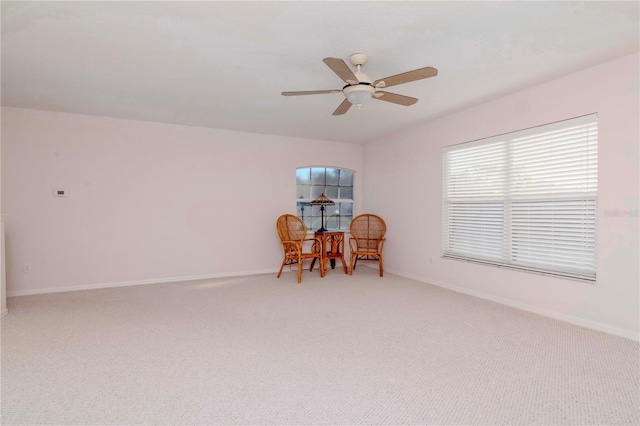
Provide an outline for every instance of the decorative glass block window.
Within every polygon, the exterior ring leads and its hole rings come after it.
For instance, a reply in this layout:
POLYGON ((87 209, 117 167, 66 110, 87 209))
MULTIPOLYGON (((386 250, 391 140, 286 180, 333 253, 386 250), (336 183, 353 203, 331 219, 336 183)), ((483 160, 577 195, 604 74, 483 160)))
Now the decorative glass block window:
POLYGON ((445 257, 461 259, 589 281, 596 280, 596 227, 598 172, 598 129, 597 114, 585 116, 446 148, 443 152, 443 249, 445 257))
POLYGON ((325 228, 332 229, 348 230, 353 216, 353 189, 354 173, 348 170, 328 167, 306 167, 296 169, 297 194, 297 215, 302 219, 309 230, 314 231, 321 228, 321 212, 319 206, 311 206, 310 202, 323 194, 336 203, 334 206, 327 206, 324 213, 325 221, 325 228))

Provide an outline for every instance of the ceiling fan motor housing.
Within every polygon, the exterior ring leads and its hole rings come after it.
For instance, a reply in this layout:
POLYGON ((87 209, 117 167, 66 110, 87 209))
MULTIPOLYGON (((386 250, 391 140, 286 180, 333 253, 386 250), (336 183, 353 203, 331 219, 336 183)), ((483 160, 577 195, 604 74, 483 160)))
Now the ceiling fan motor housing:
POLYGON ((342 88, 343 93, 349 102, 354 105, 359 109, 361 108, 362 104, 368 102, 375 93, 376 89, 372 84, 371 80, 361 69, 362 65, 366 63, 368 59, 368 55, 361 53, 357 53, 350 56, 350 61, 356 68, 354 75, 358 79, 358 84, 348 84, 342 88))
POLYGON ((375 92, 375 88, 371 83, 365 82, 361 82, 355 85, 347 85, 342 89, 343 93, 349 102, 354 105, 358 108, 361 108, 362 104, 365 103, 371 99, 375 92))

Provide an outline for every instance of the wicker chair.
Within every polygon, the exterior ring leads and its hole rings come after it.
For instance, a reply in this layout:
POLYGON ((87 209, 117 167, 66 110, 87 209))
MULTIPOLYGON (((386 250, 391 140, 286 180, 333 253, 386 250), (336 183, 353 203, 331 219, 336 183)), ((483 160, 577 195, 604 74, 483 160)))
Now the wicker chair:
POLYGON ((279 278, 285 265, 298 264, 298 284, 302 279, 302 265, 304 259, 319 259, 321 277, 325 277, 325 268, 322 256, 322 244, 319 238, 306 238, 307 234, 307 229, 303 221, 296 216, 288 214, 279 217, 277 221, 277 231, 283 246, 284 254, 284 259, 277 277, 279 278), (303 246, 310 247, 310 251, 304 251, 303 246))
POLYGON ((351 275, 356 266, 357 260, 374 260, 379 261, 379 265, 380 277, 383 277, 383 250, 385 241, 386 225, 383 219, 378 216, 371 214, 363 214, 354 218, 351 223, 350 228, 351 236, 349 240, 350 252, 351 250, 349 274, 351 275))

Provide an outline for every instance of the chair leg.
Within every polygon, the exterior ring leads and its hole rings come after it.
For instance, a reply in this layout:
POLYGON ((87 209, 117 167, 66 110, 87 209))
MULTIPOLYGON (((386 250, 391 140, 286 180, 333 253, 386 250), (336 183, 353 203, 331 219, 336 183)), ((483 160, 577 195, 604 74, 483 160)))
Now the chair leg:
POLYGON ((301 283, 302 275, 302 259, 299 259, 298 262, 298 275, 297 277, 298 283, 301 283))
POLYGON ((282 271, 286 263, 286 257, 285 260, 283 260, 281 267, 278 273, 277 278, 280 278, 282 271))
POLYGON ((384 272, 383 266, 383 262, 382 255, 379 256, 379 261, 380 277, 383 277, 383 270, 384 272))
POLYGON ((352 275, 354 264, 354 257, 353 252, 350 256, 349 269, 349 275, 352 275))

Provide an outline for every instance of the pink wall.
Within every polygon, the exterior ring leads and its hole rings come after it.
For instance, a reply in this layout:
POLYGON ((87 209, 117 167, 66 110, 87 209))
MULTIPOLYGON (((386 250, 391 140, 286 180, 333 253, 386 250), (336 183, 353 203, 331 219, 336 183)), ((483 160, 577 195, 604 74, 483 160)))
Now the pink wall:
POLYGON ((7 291, 9 296, 59 290, 97 287, 107 285, 277 271, 281 261, 281 250, 275 229, 275 220, 281 213, 295 213, 295 169, 300 166, 329 165, 356 171, 356 201, 362 198, 362 145, 348 144, 89 116, 2 107, 2 211, 6 229, 7 257, 7 291), (52 195, 55 188, 68 189, 69 197, 57 198, 52 195), (22 272, 24 263, 31 265, 31 273, 22 272))
POLYGON ((390 271, 599 329, 638 339, 640 314, 639 235, 638 219, 639 197, 639 54, 633 54, 505 97, 378 140, 365 146, 365 210, 383 215, 387 223, 389 232, 385 253, 386 268, 390 271), (595 112, 599 114, 599 161, 598 278, 595 284, 548 277, 441 258, 442 186, 442 148, 448 146, 595 112))

